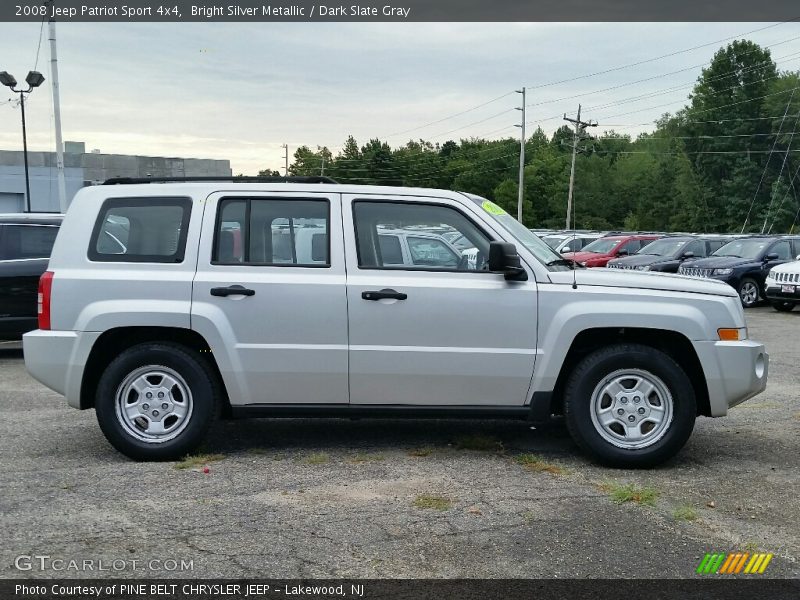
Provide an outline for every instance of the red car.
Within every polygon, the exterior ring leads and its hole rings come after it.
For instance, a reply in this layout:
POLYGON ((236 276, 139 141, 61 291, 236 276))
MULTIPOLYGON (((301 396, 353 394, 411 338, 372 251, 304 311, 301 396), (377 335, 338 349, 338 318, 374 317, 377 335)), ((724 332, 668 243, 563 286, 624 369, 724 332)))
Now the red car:
POLYGON ((623 235, 611 235, 597 239, 586 246, 580 252, 572 252, 563 254, 564 258, 576 261, 587 267, 605 267, 610 260, 616 258, 633 254, 651 242, 664 236, 656 234, 645 234, 623 235))

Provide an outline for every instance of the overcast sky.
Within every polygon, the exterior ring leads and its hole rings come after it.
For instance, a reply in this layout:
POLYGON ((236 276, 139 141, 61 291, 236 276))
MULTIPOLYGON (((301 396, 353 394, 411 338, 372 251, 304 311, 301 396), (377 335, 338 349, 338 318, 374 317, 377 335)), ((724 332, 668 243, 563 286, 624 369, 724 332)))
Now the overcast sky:
MULTIPOLYGON (((651 122, 665 112, 681 108, 701 68, 724 42, 685 52, 680 51, 748 33, 746 37, 770 48, 781 70, 800 69, 800 24, 740 23, 511 24, 177 23, 161 24, 69 23, 58 25, 58 48, 64 137, 105 153, 230 159, 235 173, 254 174, 261 168, 283 168, 282 143, 289 143, 290 155, 298 145, 327 145, 336 153, 350 133, 361 143, 378 136, 396 146, 416 137, 438 142, 472 136, 495 137, 517 136, 519 95, 512 94, 456 117, 449 117, 527 85, 531 131, 539 124, 549 133, 560 125, 563 112, 575 113, 579 101, 584 104, 584 117, 600 121, 600 127, 634 134, 651 129, 651 122), (674 53, 678 54, 635 66, 555 85, 540 86, 674 53)), ((0 66, 21 81, 34 66, 40 29, 39 23, 0 23, 0 66)), ((47 29, 45 25, 38 66, 48 81, 32 94, 26 106, 30 150, 46 150, 54 148, 47 29)), ((0 149, 21 149, 20 114, 4 87, 0 91, 0 149)))

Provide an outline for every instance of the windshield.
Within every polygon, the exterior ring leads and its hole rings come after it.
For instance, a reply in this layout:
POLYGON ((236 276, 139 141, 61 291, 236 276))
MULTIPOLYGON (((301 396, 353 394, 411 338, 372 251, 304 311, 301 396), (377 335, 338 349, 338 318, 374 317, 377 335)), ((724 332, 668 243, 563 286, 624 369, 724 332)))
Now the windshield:
POLYGON ((711 256, 721 256, 753 259, 757 258, 762 251, 767 247, 772 240, 768 239, 743 239, 733 241, 726 244, 714 252, 711 256))
POLYGON ((582 249, 582 252, 587 252, 601 254, 606 254, 612 251, 617 245, 621 243, 621 239, 607 238, 601 238, 589 244, 582 249))
POLYGON ((549 235, 540 238, 550 247, 554 249, 562 243, 567 237, 560 235, 549 235))
POLYGON ((562 257, 536 235, 494 203, 481 197, 470 194, 464 194, 477 204, 489 217, 497 222, 542 263, 552 270, 562 270, 566 268, 562 257), (556 260, 558 264, 550 265, 556 260))
POLYGON ((673 239, 666 238, 650 243, 635 253, 641 255, 672 256, 679 252, 687 243, 687 239, 673 239))

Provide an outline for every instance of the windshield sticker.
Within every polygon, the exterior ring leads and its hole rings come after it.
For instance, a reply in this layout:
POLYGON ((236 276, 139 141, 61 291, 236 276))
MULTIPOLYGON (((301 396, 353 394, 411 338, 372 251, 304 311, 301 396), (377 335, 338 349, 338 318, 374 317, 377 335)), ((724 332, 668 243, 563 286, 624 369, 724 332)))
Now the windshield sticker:
POLYGON ((506 211, 496 204, 486 199, 481 205, 484 210, 490 214, 495 215, 502 215, 507 214, 506 211))

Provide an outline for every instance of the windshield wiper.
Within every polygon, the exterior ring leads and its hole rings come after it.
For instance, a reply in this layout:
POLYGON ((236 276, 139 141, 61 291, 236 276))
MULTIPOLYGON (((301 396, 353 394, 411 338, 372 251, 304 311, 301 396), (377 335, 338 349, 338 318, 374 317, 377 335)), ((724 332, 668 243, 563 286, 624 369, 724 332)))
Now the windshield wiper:
POLYGON ((545 266, 550 266, 561 265, 570 267, 572 269, 576 268, 576 266, 581 267, 577 262, 569 259, 559 258, 560 259, 555 259, 545 264, 545 266))

